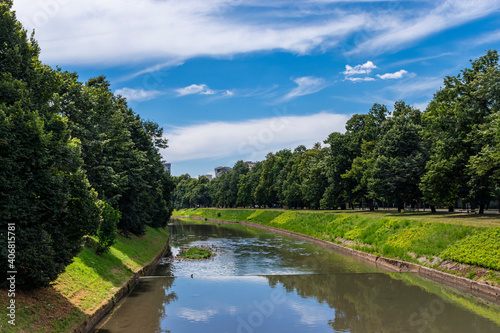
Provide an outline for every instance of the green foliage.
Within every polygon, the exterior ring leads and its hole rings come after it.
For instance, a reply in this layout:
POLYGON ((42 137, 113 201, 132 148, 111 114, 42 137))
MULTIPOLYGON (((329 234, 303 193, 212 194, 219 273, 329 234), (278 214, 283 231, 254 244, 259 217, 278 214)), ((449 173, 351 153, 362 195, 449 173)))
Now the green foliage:
POLYGON ((26 288, 47 285, 56 278, 81 250, 83 237, 99 233, 104 249, 112 243, 115 222, 123 232, 142 234, 147 226, 160 227, 165 225, 171 213, 170 194, 173 183, 164 173, 158 148, 167 145, 160 128, 152 122, 144 122, 129 109, 124 99, 113 95, 104 77, 92 78, 84 85, 79 82, 76 74, 53 69, 41 63, 38 58, 40 50, 32 35, 30 40, 13 13, 11 1, 2 1, 0 5, 0 221, 1 270, 18 270, 17 284, 26 288), (7 225, 15 226, 16 260, 12 269, 7 268, 7 225), (110 207, 99 208, 99 199, 108 202, 110 207), (121 211, 121 218, 116 214, 121 211))
POLYGON ((38 61, 38 47, 33 39, 28 40, 26 34, 10 9, 10 3, 1 2, 0 7, 0 43, 2 50, 0 54, 0 166, 0 241, 2 262, 0 266, 3 271, 8 271, 7 250, 7 225, 15 226, 16 261, 12 263, 18 272, 17 285, 25 287, 34 287, 50 284, 81 249, 83 236, 96 232, 100 217, 96 203, 97 195, 90 186, 83 169, 79 140, 71 136, 67 119, 60 115, 51 103, 52 95, 56 92, 54 84, 58 75, 38 61))
POLYGON ((191 248, 187 251, 181 254, 180 257, 187 259, 208 259, 212 257, 213 255, 211 251, 204 249, 196 247, 192 247, 194 248, 191 248))
POLYGON ((117 233, 116 228, 121 216, 120 210, 115 209, 106 202, 100 201, 102 219, 100 227, 97 231, 98 243, 97 252, 100 253, 107 251, 114 243, 116 239, 117 233))
POLYGON ((463 263, 500 270, 500 229, 484 228, 479 228, 474 233, 463 239, 457 242, 442 253, 443 258, 463 263))
POLYGON ((400 101, 395 103, 394 117, 387 120, 383 123, 383 130, 384 134, 375 147, 372 167, 368 181, 368 189, 372 197, 381 199, 387 202, 394 202, 398 204, 399 212, 404 207, 404 203, 415 203, 419 201, 422 195, 418 186, 424 170, 426 159, 426 154, 423 148, 419 132, 423 129, 420 124, 420 112, 400 101))
POLYGON ((491 135, 484 135, 489 131, 487 123, 492 122, 494 113, 499 111, 499 96, 500 68, 498 64, 499 57, 497 51, 489 50, 487 54, 471 62, 472 66, 463 70, 456 76, 445 77, 444 88, 437 92, 423 117, 424 127, 423 136, 427 140, 431 156, 426 166, 426 173, 422 179, 421 188, 427 200, 436 204, 452 205, 460 198, 464 198, 474 206, 479 206, 481 214, 486 204, 491 200, 492 190, 492 174, 499 166, 498 161, 491 164, 491 157, 496 156, 489 153, 495 150, 491 135), (479 163, 484 163, 485 168, 481 167, 479 163))

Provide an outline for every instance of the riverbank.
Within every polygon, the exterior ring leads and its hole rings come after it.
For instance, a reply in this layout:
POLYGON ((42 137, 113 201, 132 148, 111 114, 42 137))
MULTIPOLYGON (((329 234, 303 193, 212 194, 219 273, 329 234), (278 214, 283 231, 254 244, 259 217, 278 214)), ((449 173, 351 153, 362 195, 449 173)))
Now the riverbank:
MULTIPOLYGON (((419 219, 411 219, 405 214, 397 214, 391 213, 386 216, 380 212, 372 214, 368 212, 305 212, 289 210, 259 209, 187 209, 174 211, 174 216, 191 217, 246 222, 263 226, 267 226, 305 235, 378 257, 405 261, 480 283, 496 286, 500 285, 500 227, 478 227, 476 221, 470 225, 455 222, 454 217, 445 220, 440 214, 439 218, 443 223, 435 222, 436 216, 427 214, 430 222, 426 222, 425 215, 419 214, 419 219)), ((490 218, 489 222, 495 225, 497 221, 490 218)), ((473 219, 472 215, 467 219, 473 219)))
MULTIPOLYGON (((99 255, 94 252, 92 238, 88 241, 85 247, 74 260, 50 287, 42 288, 32 291, 22 291, 16 292, 16 326, 9 326, 3 319, 0 331, 19 332, 63 332, 84 331, 86 326, 90 325, 112 307, 117 298, 126 293, 138 276, 145 274, 145 270, 165 249, 168 236, 168 229, 154 229, 147 226, 146 235, 139 237, 133 235, 129 238, 118 236, 115 244, 111 247, 109 252, 99 255)), ((0 295, 0 306, 5 309, 8 301, 7 293, 4 289, 0 295)))

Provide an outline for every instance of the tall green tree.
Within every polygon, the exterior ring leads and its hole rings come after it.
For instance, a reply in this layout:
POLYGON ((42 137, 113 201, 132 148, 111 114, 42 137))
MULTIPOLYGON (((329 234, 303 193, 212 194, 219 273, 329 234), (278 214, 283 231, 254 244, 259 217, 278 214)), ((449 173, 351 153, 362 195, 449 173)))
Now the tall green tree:
POLYGON ((394 106, 393 117, 385 120, 383 124, 385 134, 377 144, 374 151, 374 159, 368 184, 368 188, 372 196, 388 202, 397 203, 399 213, 404 207, 404 203, 409 203, 414 206, 421 198, 422 194, 419 188, 419 184, 424 171, 427 155, 422 143, 420 132, 422 128, 420 111, 407 105, 401 101, 397 101, 394 106))
POLYGON ((240 179, 238 185, 238 189, 236 206, 243 207, 259 205, 262 203, 256 201, 255 194, 256 189, 259 183, 262 171, 263 162, 256 162, 254 166, 250 169, 248 173, 243 175, 240 175, 240 179))
POLYGON ((1 268, 3 272, 17 270, 16 285, 30 287, 46 285, 57 277, 81 249, 83 235, 95 234, 100 222, 100 210, 97 204, 97 194, 92 189, 84 172, 79 139, 72 137, 67 118, 63 117, 53 101, 53 97, 57 92, 58 77, 55 72, 38 61, 39 48, 33 38, 29 39, 12 11, 12 1, 2 1, 0 5, 0 212, 0 224, 1 268), (7 226, 15 227, 16 258, 8 268, 7 226))
POLYGON ((349 147, 353 158, 351 166, 341 177, 346 180, 348 187, 347 193, 349 194, 349 198, 354 201, 366 201, 370 210, 374 210, 373 199, 368 188, 368 180, 371 176, 372 167, 374 160, 374 148, 383 135, 383 129, 382 125, 389 113, 387 107, 383 105, 375 103, 369 111, 364 117, 363 121, 359 121, 359 126, 349 128, 346 134, 349 139, 349 147))
POLYGON ((461 198, 480 208, 480 213, 484 212, 485 205, 491 200, 491 179, 487 173, 476 173, 474 168, 469 167, 470 157, 477 156, 488 143, 481 140, 481 136, 474 135, 484 123, 490 121, 490 116, 498 109, 498 89, 499 75, 498 52, 489 50, 487 54, 471 62, 472 66, 461 71, 458 75, 445 77, 444 87, 436 93, 423 116, 424 126, 423 134, 430 146, 431 156, 426 166, 426 172, 422 180, 421 188, 427 200, 435 204, 447 205, 451 207, 461 198))
POLYGON ((349 137, 345 134, 335 132, 330 134, 325 143, 329 145, 329 152, 325 158, 327 182, 327 186, 320 203, 322 208, 338 209, 339 205, 341 209, 345 209, 349 198, 348 193, 352 187, 348 179, 342 177, 341 175, 345 173, 351 167, 353 158, 354 158, 349 147, 349 137))

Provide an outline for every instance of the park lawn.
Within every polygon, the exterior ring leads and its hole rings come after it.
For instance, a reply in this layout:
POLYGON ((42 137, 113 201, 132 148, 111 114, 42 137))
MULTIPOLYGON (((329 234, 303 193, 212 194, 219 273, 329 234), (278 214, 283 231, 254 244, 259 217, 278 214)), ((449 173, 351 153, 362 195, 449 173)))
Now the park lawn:
MULTIPOLYGON (((35 332, 70 332, 103 305, 113 298, 114 294, 140 269, 151 262, 164 246, 168 237, 168 229, 154 229, 147 226, 146 235, 138 237, 133 235, 128 238, 119 235, 115 244, 111 247, 110 251, 99 255, 94 252, 91 238, 86 246, 51 286, 31 291, 16 291, 16 326, 7 325, 5 318, 1 321, 1 331, 30 333, 35 332)), ((6 308, 8 300, 6 290, 2 290, 0 298, 0 306, 6 308)))

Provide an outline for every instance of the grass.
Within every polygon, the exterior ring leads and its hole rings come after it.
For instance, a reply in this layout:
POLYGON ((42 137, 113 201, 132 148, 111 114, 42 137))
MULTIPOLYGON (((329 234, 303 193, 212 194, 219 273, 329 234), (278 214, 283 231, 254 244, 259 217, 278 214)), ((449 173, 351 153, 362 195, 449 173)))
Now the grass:
MULTIPOLYGON (((421 212, 411 213, 355 211, 313 211, 270 209, 193 209, 174 211, 175 216, 198 216, 233 221, 247 221, 300 233, 324 240, 345 244, 345 240, 351 241, 351 246, 362 251, 432 266, 433 259, 446 260, 475 266, 485 269, 500 270, 500 217, 494 214, 486 216, 443 213, 433 214, 421 212)), ((498 283, 500 282, 500 274, 491 274, 486 278, 498 283)))
POLYGON ((212 252, 208 250, 196 247, 192 247, 194 248, 191 248, 187 251, 181 254, 180 257, 187 259, 208 259, 213 256, 212 252))
MULTIPOLYGON (((0 331, 7 327, 9 332, 69 332, 92 314, 103 304, 111 300, 113 296, 128 280, 137 271, 150 262, 158 254, 165 244, 168 236, 167 229, 154 229, 148 227, 145 235, 140 237, 134 236, 127 238, 118 235, 117 241, 108 252, 99 255, 95 253, 92 243, 83 249, 74 260, 50 287, 43 288, 33 291, 16 293, 16 326, 8 326, 3 320, 0 322, 3 326, 0 331)), ((7 294, 4 289, 0 295, 0 307, 6 307, 8 301, 7 294)))
MULTIPOLYGON (((444 224, 451 224, 482 227, 500 227, 500 214, 486 214, 482 215, 457 212, 452 213, 439 211, 438 213, 431 214, 429 210, 425 211, 408 212, 400 213, 393 209, 380 209, 376 211, 362 210, 324 210, 320 211, 314 210, 271 209, 267 210, 263 209, 228 209, 206 208, 201 208, 197 209, 184 209, 176 211, 178 216, 180 212, 187 215, 194 216, 203 214, 203 216, 208 218, 223 219, 216 215, 216 211, 228 217, 233 216, 235 221, 243 221, 253 213, 260 214, 257 212, 272 212, 279 215, 284 212, 294 212, 302 214, 341 215, 348 215, 364 216, 372 218, 407 219, 414 221, 429 222, 436 222, 444 224)), ((225 219, 232 221, 234 219, 225 219)))

